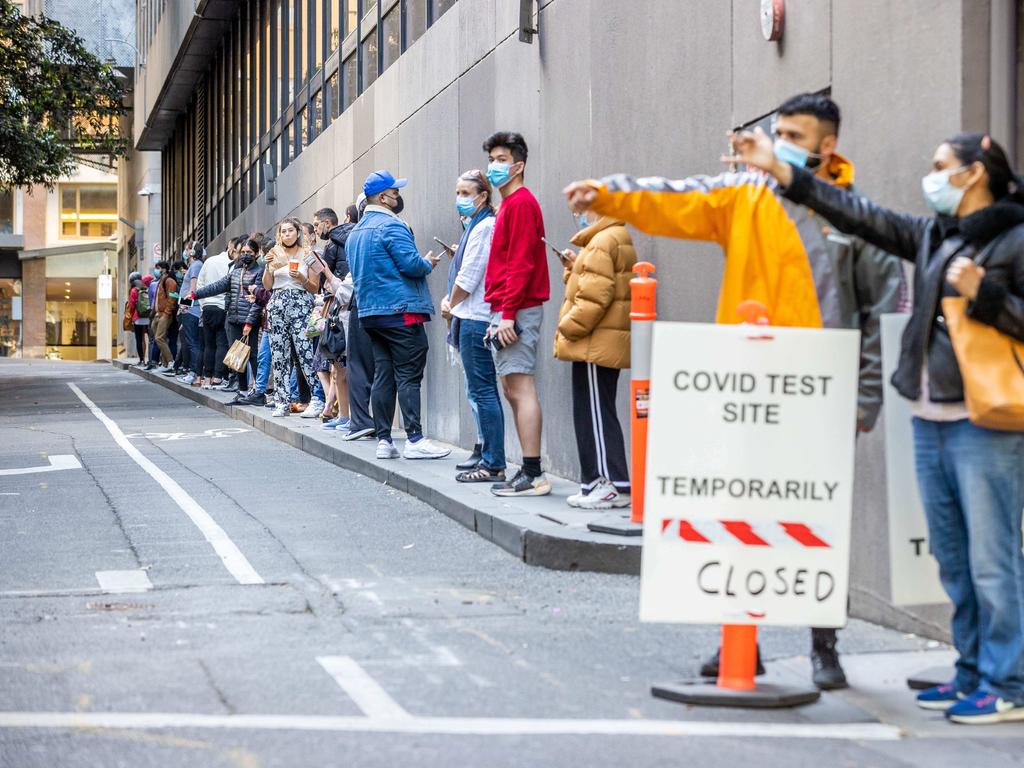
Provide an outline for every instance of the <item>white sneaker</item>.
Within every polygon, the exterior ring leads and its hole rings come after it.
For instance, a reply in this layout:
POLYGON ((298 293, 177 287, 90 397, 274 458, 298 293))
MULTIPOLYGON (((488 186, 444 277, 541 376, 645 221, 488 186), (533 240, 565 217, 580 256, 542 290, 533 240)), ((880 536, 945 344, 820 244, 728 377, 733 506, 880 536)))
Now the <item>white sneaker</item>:
POLYGON ((274 409, 272 413, 272 417, 278 418, 287 416, 290 412, 290 404, 279 404, 274 407, 274 409))
POLYGON ((628 507, 631 503, 630 496, 622 494, 609 482, 602 479, 587 495, 577 494, 567 500, 570 506, 582 509, 607 509, 628 507))
POLYGON ((300 414, 300 418, 310 419, 313 418, 318 418, 323 412, 325 403, 317 398, 313 398, 305 410, 300 414))
POLYGON ((406 442, 403 452, 403 458, 408 460, 429 459, 439 459, 447 457, 451 452, 451 448, 445 448, 425 438, 421 438, 420 440, 414 443, 410 441, 406 442))
POLYGON ((399 457, 399 452, 392 442, 382 439, 378 441, 378 445, 376 451, 376 459, 395 459, 399 457))

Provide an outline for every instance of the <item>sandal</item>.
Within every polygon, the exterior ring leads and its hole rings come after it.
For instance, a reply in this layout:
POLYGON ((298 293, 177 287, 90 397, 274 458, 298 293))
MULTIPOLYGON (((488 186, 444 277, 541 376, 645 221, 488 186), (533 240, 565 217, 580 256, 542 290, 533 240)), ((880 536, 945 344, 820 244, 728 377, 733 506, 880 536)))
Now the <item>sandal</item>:
POLYGON ((472 470, 459 473, 456 476, 456 481, 462 483, 492 483, 505 481, 505 470, 492 470, 481 465, 472 470))

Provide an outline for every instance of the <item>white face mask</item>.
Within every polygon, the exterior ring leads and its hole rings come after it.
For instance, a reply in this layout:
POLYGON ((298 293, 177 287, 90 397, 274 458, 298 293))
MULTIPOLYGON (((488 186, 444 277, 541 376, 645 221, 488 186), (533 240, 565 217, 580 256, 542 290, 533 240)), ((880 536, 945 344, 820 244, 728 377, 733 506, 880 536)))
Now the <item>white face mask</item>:
POLYGON ((953 185, 950 180, 951 176, 967 169, 967 165, 957 168, 934 171, 922 178, 922 191, 929 206, 938 214, 951 216, 955 214, 968 187, 958 187, 953 185))

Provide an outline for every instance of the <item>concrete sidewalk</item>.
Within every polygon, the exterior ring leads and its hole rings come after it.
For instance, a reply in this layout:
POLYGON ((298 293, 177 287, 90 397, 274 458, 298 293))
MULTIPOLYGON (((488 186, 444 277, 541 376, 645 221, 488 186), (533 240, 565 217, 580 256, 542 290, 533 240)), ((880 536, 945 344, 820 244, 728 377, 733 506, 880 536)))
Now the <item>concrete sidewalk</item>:
POLYGON ((127 360, 114 360, 113 365, 165 387, 185 397, 226 414, 296 448, 348 470, 357 472, 414 496, 527 563, 557 570, 580 570, 613 573, 640 574, 641 538, 590 532, 586 525, 609 514, 572 509, 566 505, 565 498, 579 489, 576 483, 548 474, 554 490, 548 497, 501 499, 491 495, 488 484, 458 484, 454 479, 454 465, 470 454, 454 446, 451 458, 435 461, 376 460, 374 440, 343 441, 340 434, 321 429, 320 419, 303 419, 295 415, 274 419, 269 408, 228 405, 234 394, 183 385, 175 379, 140 369, 127 360))

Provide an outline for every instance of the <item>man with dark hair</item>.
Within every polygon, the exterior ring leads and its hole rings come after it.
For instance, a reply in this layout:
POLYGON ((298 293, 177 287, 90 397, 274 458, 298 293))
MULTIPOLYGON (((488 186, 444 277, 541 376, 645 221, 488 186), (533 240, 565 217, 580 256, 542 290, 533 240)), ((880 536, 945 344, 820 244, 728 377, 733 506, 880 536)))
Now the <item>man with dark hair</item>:
MULTIPOLYGON (((907 293, 900 260, 853 236, 838 232, 813 211, 783 198, 777 186, 758 171, 674 180, 613 176, 600 181, 578 181, 564 190, 574 211, 590 210, 623 219, 647 233, 719 242, 727 257, 717 316, 720 323, 742 322, 736 304, 748 298, 765 304, 774 325, 804 327, 853 328, 861 330, 861 357, 858 398, 858 431, 872 430, 882 403, 880 315, 905 310, 907 293)), ((854 164, 836 152, 841 119, 839 107, 827 95, 802 93, 781 104, 773 125, 777 158, 812 170, 826 182, 850 188, 854 177, 854 164)), ((832 629, 813 629, 811 658, 815 685, 823 689, 844 688, 847 684, 836 649, 836 632, 832 629)), ((719 661, 717 654, 700 668, 703 675, 717 676, 719 661)), ((764 673, 758 658, 758 673, 764 673)))
POLYGON ((543 304, 549 299, 550 281, 543 241, 544 223, 539 203, 523 182, 529 150, 521 134, 513 132, 499 132, 489 136, 482 146, 489 159, 487 175, 490 183, 500 191, 502 199, 495 222, 490 255, 485 275, 485 300, 490 304, 492 319, 485 341, 489 343, 493 352, 496 373, 501 379, 503 391, 512 408, 523 457, 522 468, 512 478, 491 487, 496 496, 538 496, 550 494, 551 487, 541 468, 542 413, 535 385, 537 352, 543 318, 543 304))
POLYGON ((340 223, 336 212, 330 208, 322 208, 315 213, 313 223, 317 237, 321 240, 326 241, 323 252, 323 258, 332 274, 339 279, 344 279, 349 270, 344 246, 357 218, 340 223))

